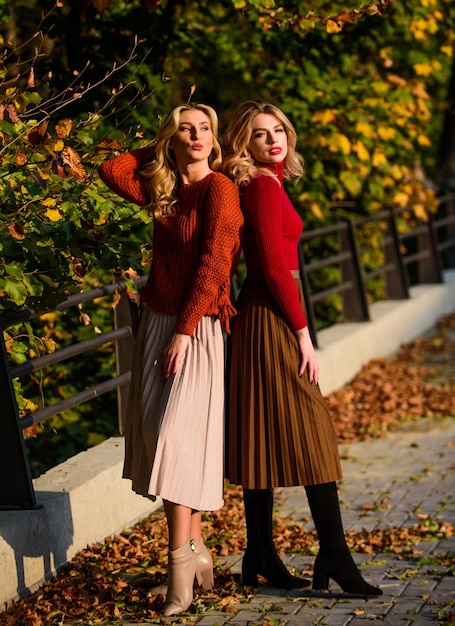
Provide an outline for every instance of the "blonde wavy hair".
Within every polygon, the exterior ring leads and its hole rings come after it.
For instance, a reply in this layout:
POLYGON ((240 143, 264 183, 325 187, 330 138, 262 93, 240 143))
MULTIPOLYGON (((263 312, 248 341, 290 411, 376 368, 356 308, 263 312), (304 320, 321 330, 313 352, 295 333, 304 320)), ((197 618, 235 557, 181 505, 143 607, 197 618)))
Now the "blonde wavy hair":
POLYGON ((151 200, 147 207, 158 221, 162 221, 166 217, 171 217, 177 215, 177 197, 181 181, 173 151, 170 147, 171 140, 179 128, 180 122, 180 116, 183 111, 198 110, 203 112, 208 118, 213 136, 213 148, 209 158, 209 165, 212 170, 219 170, 222 160, 221 147, 218 140, 218 118, 214 108, 204 104, 188 103, 175 107, 166 118, 159 129, 153 144, 152 159, 142 169, 141 174, 146 178, 146 184, 151 200))
POLYGON ((249 146, 252 137, 253 129, 252 122, 259 113, 271 114, 282 124, 286 133, 288 142, 288 152, 283 163, 283 179, 288 180, 296 180, 302 176, 304 168, 304 158, 296 151, 297 135, 295 130, 289 119, 276 105, 260 100, 249 100, 238 106, 229 123, 225 135, 225 149, 226 157, 223 164, 223 172, 232 179, 238 188, 244 187, 259 173, 275 177, 275 174, 268 169, 256 165, 249 146))

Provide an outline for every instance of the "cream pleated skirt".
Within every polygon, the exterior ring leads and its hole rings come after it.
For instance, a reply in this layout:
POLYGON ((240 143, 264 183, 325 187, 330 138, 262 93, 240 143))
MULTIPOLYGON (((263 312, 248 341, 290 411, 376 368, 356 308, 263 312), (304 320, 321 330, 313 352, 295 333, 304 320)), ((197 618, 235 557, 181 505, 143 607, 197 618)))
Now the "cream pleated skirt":
POLYGON ((132 366, 132 379, 129 395, 125 430, 125 456, 123 477, 131 479, 133 491, 150 498, 158 497, 197 510, 217 510, 223 506, 224 380, 224 344, 220 321, 211 317, 203 317, 190 341, 187 351, 176 375, 164 381, 162 354, 174 332, 176 317, 158 313, 144 304, 137 334, 132 366))
MULTIPOLYGON (((299 351, 297 341, 270 292, 265 281, 246 279, 236 303, 237 314, 232 321, 229 342, 229 391, 226 421, 227 464, 226 475, 230 482, 252 489, 321 484, 340 479, 342 475, 334 428, 331 417, 318 385, 310 384, 306 370, 302 378, 298 377, 299 351)), ((303 295, 300 280, 295 280, 303 308, 303 295)))

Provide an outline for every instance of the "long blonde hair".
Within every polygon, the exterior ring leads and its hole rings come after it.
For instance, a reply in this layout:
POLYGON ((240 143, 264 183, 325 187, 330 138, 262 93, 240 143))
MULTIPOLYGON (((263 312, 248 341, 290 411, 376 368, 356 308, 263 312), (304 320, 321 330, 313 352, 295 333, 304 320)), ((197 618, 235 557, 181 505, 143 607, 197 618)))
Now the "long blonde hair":
POLYGON ((253 132, 252 123, 255 117, 260 113, 271 114, 283 125, 287 136, 288 144, 288 151, 283 164, 283 176, 285 180, 297 179, 302 176, 304 167, 304 158, 296 151, 297 135, 295 130, 289 119, 276 105, 260 100, 249 100, 238 106, 229 123, 225 135, 225 147, 226 157, 223 164, 223 172, 232 179, 239 188, 246 186, 254 176, 260 173, 275 176, 271 170, 256 165, 249 146, 253 132))
POLYGON ((180 177, 173 151, 170 147, 171 140, 179 128, 180 122, 180 116, 183 111, 196 110, 202 111, 209 120, 213 136, 213 148, 209 158, 209 165, 212 170, 218 170, 222 161, 221 147, 218 140, 218 118, 214 109, 208 105, 191 103, 187 103, 174 108, 167 117, 159 129, 153 144, 154 149, 151 161, 144 166, 141 173, 146 179, 146 183, 151 200, 147 208, 153 212, 154 216, 158 221, 162 221, 165 217, 171 217, 176 215, 177 211, 176 203, 180 184, 180 177))

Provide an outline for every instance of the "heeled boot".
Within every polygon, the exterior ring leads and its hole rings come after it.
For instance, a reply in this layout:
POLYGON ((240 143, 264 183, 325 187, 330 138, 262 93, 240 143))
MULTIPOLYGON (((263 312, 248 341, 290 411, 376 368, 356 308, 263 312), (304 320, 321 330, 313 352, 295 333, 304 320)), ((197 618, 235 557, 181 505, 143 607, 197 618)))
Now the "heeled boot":
POLYGON ((198 537, 193 540, 194 550, 196 561, 196 578, 198 583, 204 590, 208 590, 212 589, 214 585, 213 566, 213 561, 210 553, 204 543, 202 537, 198 537))
POLYGON ((277 554, 273 539, 273 489, 244 489, 244 500, 247 534, 247 546, 242 563, 242 580, 245 585, 258 586, 258 574, 267 579, 269 583, 275 587, 285 589, 308 587, 311 583, 307 580, 293 575, 289 572, 277 554))
POLYGON ((193 542, 191 541, 168 553, 168 586, 163 614, 165 616, 175 615, 184 611, 189 607, 193 599, 193 585, 196 572, 196 560, 193 542))
POLYGON ((311 512, 318 536, 320 547, 314 566, 313 590, 327 590, 329 585, 329 579, 333 579, 346 593, 362 597, 373 597, 383 595, 382 590, 367 583, 362 576, 353 560, 346 542, 342 523, 336 482, 322 484, 305 487, 311 512))

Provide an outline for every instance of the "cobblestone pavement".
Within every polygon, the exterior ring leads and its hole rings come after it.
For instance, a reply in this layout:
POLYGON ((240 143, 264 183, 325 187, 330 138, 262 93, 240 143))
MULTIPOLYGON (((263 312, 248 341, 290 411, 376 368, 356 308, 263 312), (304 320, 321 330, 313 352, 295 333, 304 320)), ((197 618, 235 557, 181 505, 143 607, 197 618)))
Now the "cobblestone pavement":
MULTIPOLYGON (((422 516, 455 524, 455 420, 448 418, 435 422, 423 420, 409 430, 400 430, 384 439, 341 445, 344 478, 340 485, 340 499, 345 530, 371 530, 395 527, 408 528, 422 520, 422 516)), ((385 595, 376 599, 349 598, 336 593, 342 591, 332 582, 329 594, 318 592, 282 591, 262 586, 247 603, 236 605, 233 613, 204 613, 197 621, 198 626, 264 624, 275 626, 308 626, 312 625, 357 626, 378 622, 395 626, 424 626, 437 623, 438 612, 451 601, 455 603, 455 578, 443 567, 433 564, 431 557, 446 551, 455 552, 455 536, 447 539, 421 542, 416 546, 422 555, 414 561, 407 561, 390 554, 354 554, 355 559, 367 580, 383 589, 385 595)), ((276 508, 280 516, 302 524, 310 531, 313 527, 311 522, 304 522, 310 515, 303 487, 276 490, 276 508)), ((308 569, 313 557, 295 557, 286 559, 287 564, 301 570, 308 569)), ((234 573, 241 570, 241 555, 218 561, 234 573)))
MULTIPOLYGON (((230 613, 209 611, 185 616, 185 622, 202 626, 225 625, 236 626, 361 626, 377 622, 395 626, 425 626, 438 623, 437 614, 451 602, 455 604, 455 580, 452 569, 435 561, 435 555, 449 551, 455 554, 455 536, 444 539, 420 542, 416 547, 420 552, 419 558, 408 561, 387 553, 353 555, 366 580, 383 588, 384 596, 372 599, 360 599, 343 595, 335 583, 331 583, 330 592, 284 591, 266 587, 258 588, 249 599, 231 607, 230 613)), ((429 519, 455 523, 455 418, 433 420, 426 419, 396 432, 383 439, 340 445, 344 476, 340 484, 340 499, 345 530, 409 528, 427 515, 429 519)), ((313 527, 303 487, 276 490, 275 504, 279 516, 301 524, 310 531, 313 527)), ((241 555, 217 559, 217 565, 234 573, 241 572, 241 555)), ((285 557, 286 564, 303 571, 310 569, 314 557, 285 557)), ((181 622, 182 617, 166 618, 181 622)), ((450 611, 455 615, 455 605, 450 611)), ((453 620, 443 624, 455 624, 453 620)))

